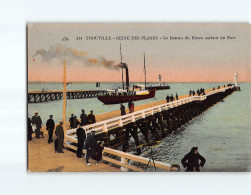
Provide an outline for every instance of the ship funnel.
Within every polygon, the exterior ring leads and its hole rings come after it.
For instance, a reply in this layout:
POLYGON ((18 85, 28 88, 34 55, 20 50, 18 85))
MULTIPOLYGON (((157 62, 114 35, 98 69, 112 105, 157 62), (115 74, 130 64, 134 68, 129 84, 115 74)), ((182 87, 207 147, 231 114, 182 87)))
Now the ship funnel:
POLYGON ((126 63, 119 63, 121 64, 117 65, 117 67, 124 68, 126 71, 126 89, 129 90, 129 74, 128 67, 126 63))

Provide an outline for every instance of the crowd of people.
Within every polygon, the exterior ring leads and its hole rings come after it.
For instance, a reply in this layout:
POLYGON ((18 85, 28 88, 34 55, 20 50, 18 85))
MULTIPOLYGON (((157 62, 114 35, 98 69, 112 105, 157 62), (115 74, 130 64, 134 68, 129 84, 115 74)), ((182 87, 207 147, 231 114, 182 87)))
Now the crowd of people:
POLYGON ((88 115, 85 114, 85 110, 83 109, 82 108, 82 113, 80 115, 80 121, 76 118, 78 117, 73 115, 75 114, 71 114, 71 116, 69 120, 70 124, 70 129, 72 129, 77 128, 79 124, 82 126, 88 125, 91 124, 96 123, 96 119, 94 113, 93 115, 93 111, 92 109, 88 115))
POLYGON ((176 94, 174 99, 173 95, 172 93, 170 97, 167 93, 166 100, 168 104, 168 102, 172 102, 176 99, 177 100, 179 100, 179 97, 177 93, 176 94))
MULTIPOLYGON (((78 141, 77 146, 77 157, 80 158, 84 157, 83 153, 83 149, 86 149, 86 162, 87 166, 91 165, 89 161, 90 158, 96 160, 96 164, 97 166, 102 158, 102 150, 104 149, 101 142, 97 143, 97 138, 94 130, 86 136, 86 132, 83 128, 83 126, 91 124, 96 123, 96 119, 92 109, 87 116, 82 108, 82 112, 80 116, 80 122, 74 114, 72 114, 69 120, 70 124, 70 129, 77 128, 76 133, 78 141)), ((64 135, 63 122, 64 121, 60 120, 58 125, 56 125, 53 119, 53 115, 49 115, 49 118, 46 123, 46 129, 48 132, 48 144, 54 142, 55 153, 64 153, 63 148, 64 150, 64 135), (55 129, 56 140, 53 140, 53 135, 55 129)), ((44 134, 41 130, 42 126, 42 122, 41 118, 36 110, 33 117, 31 118, 28 117, 28 141, 32 141, 32 134, 35 133, 35 138, 37 139, 44 138, 44 134)))
MULTIPOLYGON (((134 104, 131 100, 129 103, 128 101, 128 105, 129 113, 133 113, 134 111, 134 104)), ((126 112, 125 107, 122 103, 120 104, 121 116, 126 115, 126 112)))
MULTIPOLYGON (((179 97, 177 93, 176 93, 175 98, 172 93, 170 97, 168 93, 166 97, 167 104, 169 102, 173 102, 175 100, 179 100, 179 97)), ((206 89, 202 88, 197 90, 197 94, 198 96, 203 95, 205 95, 205 90, 206 89)), ((191 96, 195 96, 196 92, 193 90, 189 90, 189 98, 191 96)))
MULTIPOLYGON (((197 94, 198 96, 203 95, 205 95, 205 89, 203 88, 199 88, 201 89, 197 89, 197 94)), ((189 93, 189 98, 191 96, 195 96, 196 92, 194 90, 190 90, 189 93)))

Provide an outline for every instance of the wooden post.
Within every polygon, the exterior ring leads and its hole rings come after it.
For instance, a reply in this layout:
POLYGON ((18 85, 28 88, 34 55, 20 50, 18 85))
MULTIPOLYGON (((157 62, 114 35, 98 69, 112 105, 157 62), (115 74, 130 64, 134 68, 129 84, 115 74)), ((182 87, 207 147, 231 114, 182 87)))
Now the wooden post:
MULTIPOLYGON (((121 158, 121 163, 127 165, 128 165, 128 160, 126 158, 122 157, 121 158)), ((128 172, 128 168, 121 166, 121 171, 124 172, 128 172)))
POLYGON ((66 60, 64 60, 64 64, 63 77, 63 121, 64 137, 64 143, 66 143, 66 107, 67 103, 66 96, 66 60))
POLYGON ((103 132, 108 132, 107 125, 108 124, 104 123, 103 128, 103 132))

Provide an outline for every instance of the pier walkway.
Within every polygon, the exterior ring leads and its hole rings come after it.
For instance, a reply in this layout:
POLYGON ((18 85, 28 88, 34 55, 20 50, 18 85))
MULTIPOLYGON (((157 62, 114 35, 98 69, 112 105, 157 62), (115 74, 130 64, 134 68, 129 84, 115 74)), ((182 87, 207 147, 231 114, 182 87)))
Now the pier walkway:
MULTIPOLYGON (((46 133, 44 138, 37 139, 33 136, 33 140, 28 142, 28 171, 31 172, 116 172, 120 171, 120 169, 101 162, 98 166, 94 164, 94 160, 90 159, 92 166, 87 166, 84 158, 77 158, 75 153, 68 150, 64 150, 64 153, 55 153, 54 148, 54 143, 48 144, 48 136, 46 133)), ((57 137, 54 137, 54 141, 55 139, 57 137)))

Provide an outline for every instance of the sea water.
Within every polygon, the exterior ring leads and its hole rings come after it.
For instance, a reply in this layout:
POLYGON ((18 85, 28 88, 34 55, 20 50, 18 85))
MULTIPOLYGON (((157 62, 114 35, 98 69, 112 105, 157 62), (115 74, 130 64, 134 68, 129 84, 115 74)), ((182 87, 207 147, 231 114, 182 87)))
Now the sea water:
MULTIPOLYGON (((251 83, 240 83, 241 91, 235 92, 224 99, 224 101, 216 104, 180 128, 173 134, 169 135, 161 141, 159 145, 153 148, 154 159, 171 164, 177 164, 181 165, 181 160, 185 154, 189 152, 192 147, 197 146, 200 154, 206 158, 206 164, 200 171, 250 171, 251 161, 251 147, 250 140, 251 136, 250 119, 250 91, 251 83)), ((72 113, 79 117, 81 113, 81 109, 85 109, 87 114, 93 109, 95 115, 119 109, 120 105, 105 105, 96 98, 85 98, 87 99, 67 100, 67 111, 66 115, 68 120, 72 113)), ((133 102, 137 105, 135 106, 155 101, 165 99, 167 94, 179 95, 188 94, 189 90, 196 90, 202 88, 208 89, 213 87, 217 88, 220 85, 227 85, 227 83, 169 83, 171 89, 157 91, 155 98, 133 102)), ((62 118, 63 104, 63 100, 58 100, 44 103, 32 103, 28 104, 28 116, 31 117, 34 115, 34 111, 38 111, 42 119, 44 126, 50 114, 54 115, 54 120, 57 121, 62 118)), ((121 83, 101 83, 100 88, 96 88, 96 83, 74 83, 67 86, 67 90, 109 89, 121 86, 121 83)), ((28 83, 28 90, 62 90, 63 85, 58 83, 28 83)), ((143 150, 142 156, 150 157, 150 150, 143 150)), ((181 170, 184 171, 183 167, 181 170)))

